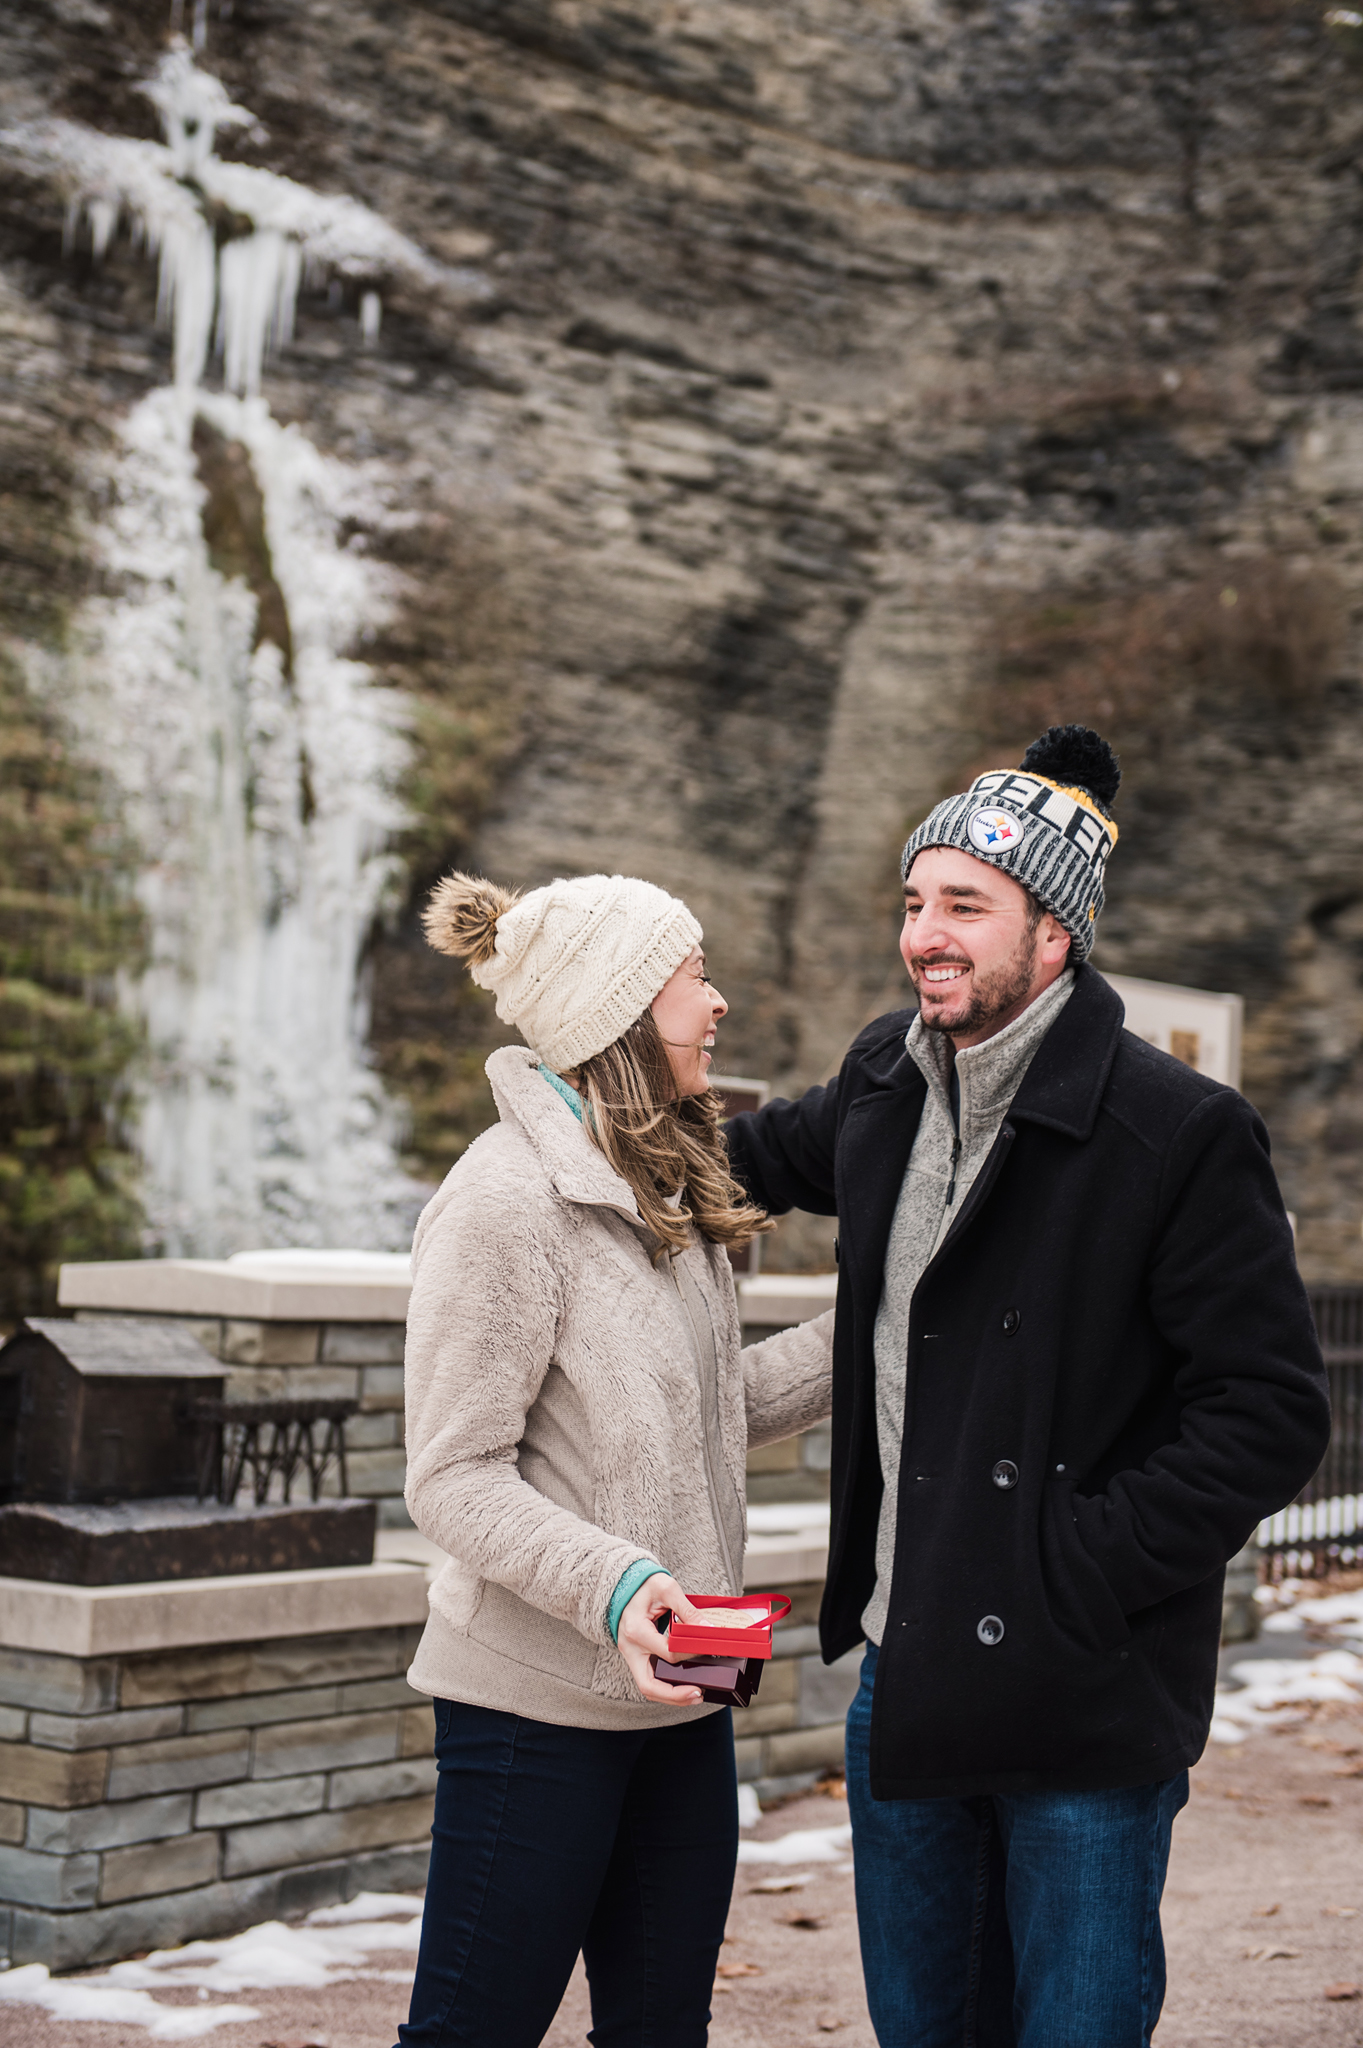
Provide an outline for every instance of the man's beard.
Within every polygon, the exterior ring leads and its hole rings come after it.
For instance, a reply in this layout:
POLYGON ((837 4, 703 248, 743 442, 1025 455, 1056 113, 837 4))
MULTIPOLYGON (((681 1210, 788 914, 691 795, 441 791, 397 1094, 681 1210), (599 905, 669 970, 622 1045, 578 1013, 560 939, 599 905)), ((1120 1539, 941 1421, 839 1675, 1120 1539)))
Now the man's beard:
MULTIPOLYGON (((1028 928, 1023 934, 1013 955, 985 977, 976 977, 970 1000, 964 1012, 948 1021, 943 1017, 933 1021, 920 1010, 924 1028, 951 1036, 976 1034, 1019 1004, 1028 993, 1035 970, 1037 934, 1028 928)), ((934 962, 925 965, 946 964, 934 962)))

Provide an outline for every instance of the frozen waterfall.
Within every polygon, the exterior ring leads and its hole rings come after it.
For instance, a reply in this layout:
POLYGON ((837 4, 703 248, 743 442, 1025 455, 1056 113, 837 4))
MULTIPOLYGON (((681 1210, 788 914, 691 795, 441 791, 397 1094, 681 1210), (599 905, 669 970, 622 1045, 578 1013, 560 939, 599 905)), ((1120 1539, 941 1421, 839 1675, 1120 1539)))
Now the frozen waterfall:
POLYGON ((122 229, 159 267, 158 317, 173 329, 174 382, 141 400, 121 424, 108 511, 93 543, 107 576, 79 619, 79 657, 53 677, 86 744, 111 773, 146 862, 140 885, 151 931, 151 965, 125 998, 147 1020, 152 1060, 139 1123, 149 1223, 167 1252, 216 1256, 250 1244, 405 1246, 417 1192, 398 1167, 399 1116, 366 1063, 360 964, 366 933, 396 875, 387 848, 402 818, 396 791, 408 750, 404 703, 352 655, 395 598, 396 583, 341 536, 384 519, 382 479, 323 456, 298 427, 278 424, 259 391, 270 352, 288 343, 303 282, 340 273, 360 285, 363 340, 378 341, 384 278, 438 276, 422 252, 361 205, 216 156, 217 134, 253 121, 178 42, 146 86, 166 135, 162 145, 55 121, 8 133, 0 149, 65 189, 68 243, 86 232, 98 258, 122 229), (215 568, 207 531, 214 469, 259 508, 255 578, 215 568), (203 386, 213 356, 221 357, 223 390, 203 386))

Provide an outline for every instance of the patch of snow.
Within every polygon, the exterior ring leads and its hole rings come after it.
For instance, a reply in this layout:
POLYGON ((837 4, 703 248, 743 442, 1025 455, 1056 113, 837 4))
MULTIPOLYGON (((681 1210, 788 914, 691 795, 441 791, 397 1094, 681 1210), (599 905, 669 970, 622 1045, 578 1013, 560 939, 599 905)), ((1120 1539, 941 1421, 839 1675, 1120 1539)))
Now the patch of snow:
POLYGON ((1363 1659, 1346 1649, 1326 1651, 1311 1660, 1245 1659, 1231 1667, 1231 1677, 1239 1683, 1236 1689, 1218 1687, 1210 1739, 1222 1742, 1238 1742, 1248 1733, 1297 1720, 1303 1708, 1329 1702, 1358 1705, 1363 1697, 1363 1659))
POLYGON ((212 2003, 213 1993, 232 1995, 250 1990, 315 1989, 361 1977, 404 1982, 411 1972, 357 1970, 356 1959, 372 1952, 417 1951, 423 1901, 411 1895, 364 1893, 346 1904, 314 1912, 302 1928, 271 1921, 219 1941, 198 1941, 117 1964, 99 1975, 53 1979, 44 1965, 29 1965, 0 1974, 0 2001, 38 2006, 59 2020, 137 2026, 159 2041, 201 2038, 220 2026, 250 2023, 263 2017, 254 2007, 233 2003, 212 2003), (162 2004, 153 1994, 172 1988, 197 1990, 199 2002, 191 2006, 162 2004))
POLYGON ((1293 1611, 1302 1621, 1330 1626, 1350 1622, 1363 1622, 1363 1592, 1349 1592, 1323 1598, 1298 1600, 1293 1611))
POLYGON ((316 1909, 307 1916, 306 1925, 313 1926, 349 1925, 358 1922, 378 1922, 391 1917, 419 1918, 423 1911, 423 1899, 414 1895, 386 1894, 363 1892, 350 1901, 330 1907, 316 1909))
POLYGON ((100 1978, 52 1979, 45 1965, 31 1964, 0 1974, 0 2006, 8 2002, 37 2006, 59 2021, 143 2027, 154 2040, 183 2040, 200 2038, 220 2026, 248 2023, 262 2018, 257 2009, 241 2005, 170 2007, 158 2004, 145 1990, 128 1989, 115 1982, 111 1973, 100 1978))
POLYGON ((762 1811, 756 1791, 751 1784, 744 1783, 738 1786, 738 1816, 740 1829, 756 1826, 762 1816, 762 1811))
POLYGON ((829 1828, 798 1830, 766 1842, 739 1841, 738 1857, 739 1863, 799 1864, 821 1862, 840 1862, 852 1845, 852 1833, 850 1822, 829 1828))

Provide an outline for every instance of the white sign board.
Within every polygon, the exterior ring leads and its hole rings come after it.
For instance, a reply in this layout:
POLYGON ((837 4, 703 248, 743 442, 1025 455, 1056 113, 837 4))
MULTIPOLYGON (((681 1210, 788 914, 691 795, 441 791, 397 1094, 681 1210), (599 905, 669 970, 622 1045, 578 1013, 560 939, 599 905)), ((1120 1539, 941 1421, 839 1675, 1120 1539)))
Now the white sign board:
POLYGON ((1127 1030, 1213 1079, 1239 1088, 1244 999, 1236 994, 1211 992, 1125 976, 1109 975, 1104 977, 1125 1004, 1127 1030))

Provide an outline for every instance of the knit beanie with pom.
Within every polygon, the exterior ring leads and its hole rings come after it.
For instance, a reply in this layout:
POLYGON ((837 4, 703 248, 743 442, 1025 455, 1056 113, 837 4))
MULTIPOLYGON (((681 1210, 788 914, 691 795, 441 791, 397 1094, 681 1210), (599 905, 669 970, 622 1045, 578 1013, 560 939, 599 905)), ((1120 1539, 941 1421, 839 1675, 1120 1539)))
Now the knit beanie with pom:
POLYGON ((912 834, 901 858, 905 882, 916 856, 933 847, 953 847, 1002 870, 1028 889, 1071 935, 1074 959, 1086 960, 1093 947, 1096 921, 1104 905, 1103 873, 1119 833, 1109 807, 1121 781, 1121 769, 1107 742, 1082 725, 1053 726, 1029 747, 1018 770, 995 770, 978 777, 966 792, 944 800, 912 834))
POLYGON ((428 940, 436 949, 467 961, 473 981, 495 993, 498 1018, 517 1027, 543 1064, 559 1074, 569 1072, 613 1043, 638 1020, 702 938, 701 926, 683 903, 647 881, 615 875, 557 879, 522 896, 484 879, 454 872, 436 885, 422 918, 428 940))

